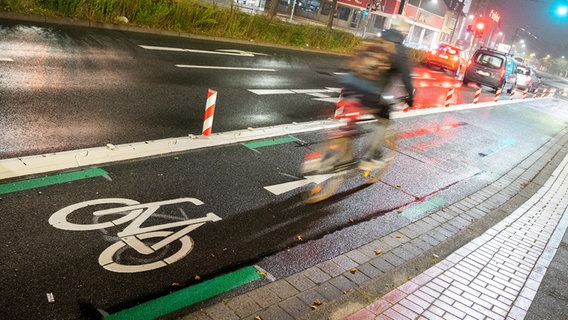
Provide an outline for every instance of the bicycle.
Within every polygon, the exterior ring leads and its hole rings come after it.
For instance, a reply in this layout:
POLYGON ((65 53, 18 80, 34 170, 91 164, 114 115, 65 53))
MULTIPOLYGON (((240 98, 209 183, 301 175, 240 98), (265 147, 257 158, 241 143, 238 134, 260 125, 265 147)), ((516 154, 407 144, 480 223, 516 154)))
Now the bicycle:
MULTIPOLYGON (((188 255, 193 249, 193 241, 187 234, 208 222, 215 222, 223 219, 213 213, 208 213, 204 217, 142 227, 143 223, 147 220, 162 206, 175 204, 188 203, 198 206, 204 203, 196 198, 182 198, 142 204, 134 200, 122 198, 106 198, 85 201, 68 206, 52 214, 49 220, 49 224, 58 229, 76 231, 85 231, 110 228, 129 222, 131 223, 121 231, 117 233, 118 241, 112 244, 99 255, 98 263, 104 268, 110 271, 122 273, 130 273, 153 270, 166 266, 178 261, 188 255), (121 207, 92 211, 93 223, 85 224, 70 222, 70 214, 75 213, 80 214, 82 209, 112 204, 125 205, 121 207), (132 258, 129 264, 124 263, 129 259, 125 258, 127 246, 133 249, 143 257, 141 258, 132 258), (179 241, 178 248, 166 248, 176 241, 179 241), (108 221, 98 222, 105 217, 112 217, 117 215, 119 216, 108 221), (178 229, 184 227, 174 232, 166 229, 178 229)), ((162 216, 161 218, 173 219, 171 216, 162 216)))
MULTIPOLYGON (((339 97, 343 108, 341 115, 335 117, 346 124, 331 131, 315 151, 306 154, 301 170, 304 175, 332 174, 331 177, 319 183, 313 183, 309 185, 302 195, 304 202, 311 204, 323 201, 333 195, 347 178, 362 173, 366 184, 370 185, 380 180, 391 164, 394 158, 397 138, 395 132, 388 125, 389 119, 369 119, 362 116, 374 113, 370 108, 364 106, 356 94, 348 97, 339 97), (374 121, 384 121, 385 135, 385 143, 383 149, 383 156, 381 165, 377 165, 372 169, 359 167, 362 155, 357 155, 354 146, 354 140, 368 132, 363 125, 374 121)), ((406 100, 406 96, 387 99, 390 108, 406 100)))

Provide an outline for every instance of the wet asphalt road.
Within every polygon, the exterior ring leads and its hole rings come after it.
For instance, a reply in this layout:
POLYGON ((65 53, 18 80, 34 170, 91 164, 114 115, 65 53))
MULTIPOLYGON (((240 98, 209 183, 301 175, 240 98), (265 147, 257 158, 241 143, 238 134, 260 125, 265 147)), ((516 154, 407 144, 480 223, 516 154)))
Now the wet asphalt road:
MULTIPOLYGON (((259 148, 239 144, 135 161, 100 166, 108 175, 2 195, 0 202, 3 209, 2 222, 2 288, 13 288, 0 299, 0 318, 49 319, 82 318, 82 301, 112 312, 237 268, 255 263, 270 253, 292 249, 299 244, 315 245, 308 256, 294 257, 284 271, 268 264, 261 266, 277 276, 301 269, 303 264, 327 259, 370 238, 386 234, 414 219, 419 219, 438 207, 462 198, 505 172, 566 126, 568 119, 565 101, 542 100, 504 106, 397 119, 393 124, 400 137, 395 163, 381 182, 365 188, 352 181, 338 195, 323 203, 311 206, 302 205, 297 189, 276 197, 262 187, 300 179, 298 169, 305 153, 323 137, 318 133, 295 135, 296 141, 259 148), (121 273, 105 269, 99 262, 100 255, 118 241, 117 236, 127 225, 84 231, 58 229, 49 223, 50 216, 62 208, 85 201, 110 198, 130 199, 145 204, 186 197, 199 199, 203 205, 186 204, 163 208, 146 221, 147 226, 202 217, 211 212, 222 219, 208 222, 190 233, 194 248, 188 255, 166 267, 133 273, 121 273), (361 221, 373 221, 373 227, 344 238, 341 231, 361 221), (334 242, 333 250, 321 252, 312 240, 334 242), (48 303, 46 293, 54 293, 55 303, 48 303)), ((200 131, 208 78, 228 92, 231 104, 242 108, 222 111, 216 115, 215 125, 222 131, 240 128, 251 123, 258 126, 327 117, 333 112, 333 105, 298 93, 281 98, 254 95, 249 88, 282 88, 284 83, 293 88, 336 85, 320 57, 312 64, 294 55, 313 55, 271 49, 278 58, 254 55, 263 68, 287 66, 277 81, 269 76, 235 76, 224 70, 221 76, 209 77, 209 72, 199 71, 200 77, 175 68, 176 63, 208 64, 240 61, 241 57, 202 60, 180 53, 148 51, 138 46, 140 38, 155 45, 172 46, 188 40, 120 32, 53 27, 47 34, 25 26, 22 32, 33 40, 33 47, 12 55, 14 61, 2 66, 2 103, 6 117, 2 117, 3 158, 20 152, 43 152, 110 143, 140 141, 167 136, 180 136, 200 131), (37 67, 38 57, 44 57, 48 63, 37 67), (190 106, 187 114, 185 101, 201 101, 190 106), (66 46, 61 45, 61 39, 73 39, 66 46), (81 50, 70 60, 68 53, 81 50)), ((119 262, 142 266, 180 249, 175 245, 150 256, 142 256, 124 248, 119 262)), ((77 223, 94 223, 92 210, 84 209, 71 218, 77 223)), ((228 48, 223 44, 191 40, 191 46, 206 50, 228 48)), ((249 52, 250 46, 230 45, 249 52)), ((22 36, 18 43, 27 44, 22 36)))
POLYGON ((311 99, 303 94, 290 94, 277 98, 255 94, 247 90, 268 89, 321 89, 338 86, 332 72, 336 71, 343 58, 338 56, 248 45, 126 32, 65 26, 34 24, 6 20, 0 22, 0 101, 3 107, 0 111, 0 123, 3 133, 0 137, 0 159, 97 146, 184 136, 201 133, 208 88, 218 90, 214 127, 215 132, 327 118, 334 112, 334 105, 311 99), (182 65, 234 68, 246 68, 241 70, 186 68, 182 65), (256 69, 269 69, 274 71, 260 71, 256 69))
MULTIPOLYGON (((252 149, 240 144, 130 162, 100 166, 108 175, 1 195, 3 230, 0 239, 5 263, 1 267, 3 288, 19 288, 25 282, 25 290, 14 289, 0 301, 2 318, 25 313, 25 318, 59 319, 81 317, 80 300, 111 312, 244 266, 251 265, 273 252, 291 250, 290 264, 280 270, 266 261, 261 266, 277 277, 302 268, 302 264, 327 259, 346 249, 359 245, 370 238, 386 234, 446 204, 456 201, 501 175, 566 126, 568 115, 563 102, 549 100, 538 103, 527 103, 401 119, 395 121, 394 125, 400 136, 395 162, 382 181, 369 187, 360 187, 354 179, 334 197, 322 203, 308 206, 301 203, 298 189, 276 196, 263 187, 299 179, 298 167, 311 144, 321 140, 320 134, 295 135, 297 141, 252 149), (123 273, 107 269, 100 263, 101 256, 118 243, 116 235, 127 227, 126 223, 94 230, 63 230, 50 221, 54 213, 68 206, 86 201, 111 198, 129 199, 144 204, 188 197, 199 199, 203 205, 186 204, 160 207, 141 227, 203 217, 212 212, 222 220, 208 222, 189 233, 193 244, 192 251, 170 265, 147 271, 123 273), (363 221, 372 221, 372 228, 343 236, 341 230, 363 221), (293 247, 305 243, 314 245, 307 256, 295 257, 293 247), (316 239, 333 244, 333 250, 319 252, 316 239), (45 296, 54 293, 56 303, 49 303, 45 296)), ((136 266, 149 264, 177 252, 179 243, 150 255, 140 255, 123 246, 116 262, 136 266)), ((102 221, 93 217, 95 207, 78 210, 67 219, 83 225, 102 221)), ((117 207, 113 202, 100 209, 117 207)))

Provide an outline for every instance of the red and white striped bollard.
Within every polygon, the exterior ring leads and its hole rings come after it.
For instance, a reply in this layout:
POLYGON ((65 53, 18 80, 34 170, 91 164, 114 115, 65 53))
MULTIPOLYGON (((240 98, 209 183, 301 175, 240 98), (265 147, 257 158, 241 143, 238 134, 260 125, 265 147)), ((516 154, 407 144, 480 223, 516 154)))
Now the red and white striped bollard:
POLYGON ((538 93, 538 88, 536 88, 533 93, 532 99, 533 97, 533 99, 537 97, 538 93))
POLYGON ((217 91, 210 89, 208 89, 207 101, 206 104, 204 120, 203 128, 202 132, 203 136, 209 137, 211 134, 215 106, 217 94, 217 91))
POLYGON ((342 89, 339 97, 339 101, 337 102, 334 117, 335 120, 339 120, 341 116, 344 112, 344 104, 343 93, 343 89, 342 89))
POLYGON ((542 94, 541 93, 541 98, 544 98, 546 95, 547 90, 548 89, 544 88, 542 94))
POLYGON ((449 107, 450 106, 450 102, 452 98, 455 91, 455 88, 451 87, 453 88, 450 88, 446 97, 446 99, 444 105, 445 107, 449 107))
POLYGON ((499 100, 500 95, 502 90, 501 88, 497 88, 494 100, 494 102, 498 102, 499 100))
POLYGON ((511 90, 509 100, 513 100, 513 98, 516 92, 516 88, 514 87, 512 87, 511 90))
POLYGON ((524 89, 522 96, 523 101, 525 99, 526 99, 528 92, 528 88, 524 89))
POLYGON ((477 104, 479 100, 481 92, 481 88, 479 87, 478 86, 474 95, 474 97, 473 104, 477 104))

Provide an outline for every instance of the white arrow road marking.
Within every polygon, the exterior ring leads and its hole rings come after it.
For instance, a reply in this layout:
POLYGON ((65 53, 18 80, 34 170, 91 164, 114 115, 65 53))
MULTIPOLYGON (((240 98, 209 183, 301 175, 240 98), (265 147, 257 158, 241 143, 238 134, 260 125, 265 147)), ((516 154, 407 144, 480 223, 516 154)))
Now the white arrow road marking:
POLYGON ((268 191, 276 195, 279 195, 304 186, 311 183, 315 183, 318 184, 330 178, 337 173, 330 173, 332 174, 327 174, 306 176, 304 179, 285 183, 268 186, 264 187, 268 191))
POLYGON ((216 51, 222 52, 237 53, 238 53, 242 55, 246 55, 251 54, 256 55, 267 56, 270 54, 259 53, 255 52, 251 52, 239 50, 229 49, 220 49, 216 51))
POLYGON ((248 91, 258 95, 278 94, 294 94, 295 92, 291 91, 293 90, 283 89, 248 89, 248 91))
POLYGON ((248 91, 258 95, 281 94, 292 94, 296 93, 300 94, 317 95, 321 94, 322 97, 325 96, 324 93, 341 93, 341 88, 326 87, 325 89, 248 89, 248 91))
POLYGON ((205 69, 209 69, 230 70, 236 70, 255 71, 259 71, 276 72, 276 69, 256 68, 251 68, 233 67, 213 66, 193 65, 181 65, 177 64, 175 66, 180 68, 184 68, 205 69))
POLYGON ((324 101, 322 102, 338 103, 339 99, 339 97, 330 97, 326 98, 314 98, 311 100, 324 101))
POLYGON ((264 55, 257 53, 238 50, 219 50, 215 51, 205 50, 193 49, 189 49, 170 47, 153 46, 145 45, 139 45, 141 48, 149 50, 168 51, 180 52, 203 53, 207 54, 228 55, 235 56, 250 57, 254 57, 255 55, 264 55))

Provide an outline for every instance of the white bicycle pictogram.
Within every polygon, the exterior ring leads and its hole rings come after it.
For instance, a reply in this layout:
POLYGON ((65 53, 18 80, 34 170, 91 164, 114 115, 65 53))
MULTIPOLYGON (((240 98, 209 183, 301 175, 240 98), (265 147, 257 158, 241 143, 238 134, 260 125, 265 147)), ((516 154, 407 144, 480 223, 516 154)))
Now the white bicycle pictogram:
POLYGON ((142 227, 143 223, 149 218, 162 206, 175 204, 188 203, 198 206, 204 204, 201 200, 194 198, 182 198, 142 204, 134 200, 122 198, 105 198, 85 201, 68 206, 54 213, 49 219, 49 224, 58 229, 76 231, 85 231, 109 228, 130 222, 123 230, 117 233, 118 241, 112 244, 99 255, 98 263, 104 268, 110 271, 122 273, 132 273, 152 270, 167 266, 187 256, 192 250, 194 246, 193 241, 187 234, 208 222, 215 222, 223 219, 213 213, 207 213, 205 217, 198 218, 142 227), (155 258, 156 253, 160 250, 166 248, 179 239, 176 249, 166 250, 166 257, 160 257, 154 261, 149 262, 145 261, 126 264, 120 262, 120 255, 130 247, 142 256, 155 258), (102 205, 125 205, 123 206, 93 211, 93 223, 85 224, 70 222, 69 217, 72 213, 102 205), (107 217, 112 217, 114 215, 119 217, 102 222, 97 221, 107 217))

